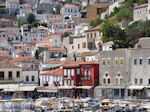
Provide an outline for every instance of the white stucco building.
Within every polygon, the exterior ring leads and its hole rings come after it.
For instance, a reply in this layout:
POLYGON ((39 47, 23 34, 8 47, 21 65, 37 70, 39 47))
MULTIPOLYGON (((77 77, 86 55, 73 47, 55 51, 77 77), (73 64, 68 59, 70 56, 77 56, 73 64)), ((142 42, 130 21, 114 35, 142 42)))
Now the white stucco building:
POLYGON ((148 10, 148 4, 146 3, 147 4, 143 4, 138 6, 134 8, 133 19, 135 21, 144 21, 148 20, 149 11, 148 10))
POLYGON ((40 85, 43 85, 47 84, 53 86, 51 85, 56 85, 54 86, 59 85, 63 85, 63 70, 61 69, 55 69, 57 70, 47 71, 49 72, 40 73, 40 85))
POLYGON ((6 0, 6 8, 8 9, 12 9, 16 10, 19 9, 19 0, 6 0))
POLYGON ((61 13, 63 17, 67 17, 66 16, 70 17, 75 16, 79 16, 80 18, 81 15, 79 11, 79 7, 72 4, 67 4, 63 6, 61 10, 61 13))

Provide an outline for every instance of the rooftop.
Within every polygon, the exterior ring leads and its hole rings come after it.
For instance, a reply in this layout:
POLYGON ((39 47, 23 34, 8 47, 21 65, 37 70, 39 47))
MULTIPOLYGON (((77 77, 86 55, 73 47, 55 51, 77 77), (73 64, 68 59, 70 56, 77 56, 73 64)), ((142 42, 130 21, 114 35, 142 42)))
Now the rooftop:
POLYGON ((21 68, 13 64, 9 63, 0 63, 0 68, 21 68))
POLYGON ((135 7, 135 9, 139 8, 148 7, 148 3, 146 3, 135 7))
POLYGON ((80 53, 76 55, 80 57, 81 56, 87 56, 98 55, 100 53, 98 52, 82 52, 84 53, 80 53))
POLYGON ((110 5, 112 3, 98 3, 96 4, 90 4, 91 7, 102 8, 104 8, 110 5))
POLYGON ((21 62, 37 62, 39 61, 31 57, 27 56, 23 57, 21 57, 15 58, 11 60, 10 59, 10 63, 21 62))
POLYGON ((56 69, 54 70, 42 73, 39 75, 55 75, 53 76, 63 75, 63 69, 56 69))

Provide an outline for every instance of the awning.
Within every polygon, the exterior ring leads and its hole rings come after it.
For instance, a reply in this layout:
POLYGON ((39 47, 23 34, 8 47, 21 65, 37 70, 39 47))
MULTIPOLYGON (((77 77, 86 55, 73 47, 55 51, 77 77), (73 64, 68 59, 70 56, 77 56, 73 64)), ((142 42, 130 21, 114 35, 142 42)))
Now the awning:
POLYGON ((144 88, 144 86, 129 86, 129 89, 134 90, 140 90, 144 88))
POLYGON ((76 87, 73 86, 59 86, 58 89, 72 89, 76 87))
POLYGON ((52 93, 57 93, 59 91, 56 89, 41 89, 37 90, 37 92, 41 92, 52 93))
POLYGON ((124 86, 98 86, 94 89, 124 89, 126 87, 124 86))
POLYGON ((19 86, 21 87, 17 86, 16 87, 4 88, 3 90, 7 92, 11 92, 20 91, 34 91, 36 87, 37 86, 19 86))
POLYGON ((145 86, 145 88, 149 88, 150 90, 150 86, 145 86))
POLYGON ((77 86, 76 89, 89 89, 93 88, 93 86, 77 86))

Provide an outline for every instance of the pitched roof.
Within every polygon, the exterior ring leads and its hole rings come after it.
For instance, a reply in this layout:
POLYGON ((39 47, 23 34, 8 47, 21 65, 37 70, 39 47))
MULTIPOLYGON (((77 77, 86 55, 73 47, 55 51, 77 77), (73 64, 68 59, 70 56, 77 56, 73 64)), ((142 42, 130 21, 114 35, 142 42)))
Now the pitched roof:
POLYGON ((43 39, 45 40, 42 40, 38 43, 50 43, 52 42, 48 39, 43 39))
POLYGON ((98 30, 100 29, 102 25, 101 24, 93 28, 86 30, 85 32, 98 30))
POLYGON ((114 42, 113 41, 109 41, 109 42, 104 43, 101 45, 111 45, 109 44, 114 45, 114 42))
POLYGON ((42 73, 39 75, 55 75, 53 76, 63 75, 63 69, 56 69, 54 70, 42 73))
POLYGON ((9 63, 0 63, 0 68, 21 68, 13 64, 9 63))
POLYGON ((104 8, 110 5, 112 3, 98 3, 96 4, 90 4, 91 7, 102 8, 104 8))
POLYGON ((26 3, 20 5, 24 6, 30 6, 30 4, 26 3))
POLYGON ((58 47, 49 47, 48 50, 51 51, 65 51, 65 49, 58 47))
POLYGON ((48 18, 48 20, 61 20, 63 18, 48 18))
POLYGON ((61 38, 61 35, 56 35, 58 34, 54 35, 49 35, 43 39, 45 39, 56 38, 61 38))
POLYGON ((81 56, 87 56, 98 55, 100 53, 98 52, 82 52, 84 53, 80 53, 76 55, 80 57, 81 56))
POLYGON ((64 5, 64 7, 78 7, 75 5, 71 4, 68 4, 64 5))
POLYGON ((44 64, 60 64, 73 62, 70 60, 65 60, 63 61, 49 61, 44 64))
POLYGON ((62 66, 64 67, 79 67, 79 64, 83 62, 84 61, 72 61, 74 62, 67 63, 62 66))
POLYGON ((20 49, 18 49, 14 51, 17 53, 20 54, 30 54, 30 53, 20 49))
POLYGON ((37 62, 39 61, 31 57, 27 56, 23 57, 20 57, 10 60, 10 63, 21 62, 37 62))
POLYGON ((19 0, 7 0, 10 2, 19 2, 19 0))
POLYGON ((148 3, 146 3, 135 7, 134 9, 146 7, 148 7, 148 3))

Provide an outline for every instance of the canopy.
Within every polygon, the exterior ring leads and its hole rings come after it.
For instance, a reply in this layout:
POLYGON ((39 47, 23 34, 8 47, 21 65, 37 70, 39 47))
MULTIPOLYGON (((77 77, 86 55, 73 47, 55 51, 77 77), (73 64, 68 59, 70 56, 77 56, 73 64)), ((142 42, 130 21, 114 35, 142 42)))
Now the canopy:
POLYGON ((129 86, 129 89, 134 90, 140 90, 144 88, 144 86, 129 86))
POLYGON ((73 89, 75 87, 73 86, 59 86, 58 89, 73 89))
POLYGON ((126 87, 124 86, 97 86, 96 89, 124 89, 126 87))
POLYGON ((10 92, 23 91, 34 91, 36 87, 37 86, 13 86, 15 87, 4 88, 4 91, 10 92))
POLYGON ((76 89, 89 89, 93 88, 93 86, 77 86, 76 89))
POLYGON ((52 93, 57 93, 59 91, 56 89, 38 89, 37 92, 41 92, 52 93))

